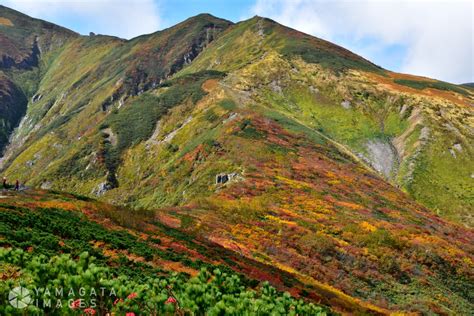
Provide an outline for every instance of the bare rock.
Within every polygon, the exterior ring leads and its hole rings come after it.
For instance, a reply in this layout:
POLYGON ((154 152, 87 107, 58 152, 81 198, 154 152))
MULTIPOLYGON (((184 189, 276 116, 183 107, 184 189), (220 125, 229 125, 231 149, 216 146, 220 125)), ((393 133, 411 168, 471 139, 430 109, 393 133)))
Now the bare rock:
POLYGON ((234 112, 230 114, 229 117, 223 120, 222 124, 226 124, 226 123, 234 120, 239 117, 239 114, 234 112))
POLYGON ((453 145, 453 148, 459 152, 462 152, 463 149, 461 144, 457 143, 453 145))
POLYGON ((280 85, 280 82, 275 80, 274 80, 270 83, 270 87, 273 92, 280 94, 282 94, 282 89, 280 85))
POLYGON ((46 190, 48 190, 52 188, 52 182, 48 181, 44 181, 41 185, 40 188, 46 190))
POLYGON ((97 196, 101 196, 105 194, 105 193, 113 188, 108 182, 102 182, 92 191, 92 195, 93 194, 97 196))
POLYGON ((385 178, 390 178, 393 172, 398 166, 398 160, 399 162, 398 154, 396 150, 392 144, 385 141, 379 140, 370 140, 366 145, 367 152, 368 156, 366 159, 374 169, 383 174, 385 178))
POLYGON ((450 148, 449 151, 451 155, 455 158, 456 158, 456 151, 455 153, 454 149, 450 148))
POLYGON ((345 100, 341 102, 341 106, 346 109, 350 109, 351 107, 351 102, 347 100, 345 100))
POLYGON ((400 117, 404 117, 403 116, 408 108, 408 105, 407 104, 403 104, 403 106, 401 108, 400 113, 399 111, 400 117))
POLYGON ((41 100, 42 96, 41 94, 36 94, 32 97, 31 102, 34 103, 35 103, 41 100))
POLYGON ((319 89, 313 86, 309 86, 309 89, 312 94, 318 94, 320 92, 319 89))
POLYGON ((217 175, 216 176, 216 185, 224 184, 228 182, 233 182, 242 181, 243 179, 242 175, 236 172, 231 172, 233 173, 221 173, 217 175))

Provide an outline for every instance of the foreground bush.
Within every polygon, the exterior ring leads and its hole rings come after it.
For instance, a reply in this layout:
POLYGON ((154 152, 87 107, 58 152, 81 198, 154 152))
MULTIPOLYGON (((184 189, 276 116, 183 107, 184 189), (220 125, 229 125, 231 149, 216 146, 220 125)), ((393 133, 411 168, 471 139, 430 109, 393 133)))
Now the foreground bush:
POLYGON ((327 315, 326 311, 321 307, 292 298, 288 293, 279 293, 266 282, 256 290, 246 288, 238 276, 221 272, 218 268, 211 272, 204 269, 195 277, 189 278, 181 274, 174 274, 170 277, 162 277, 148 276, 144 278, 131 278, 127 276, 114 274, 109 267, 96 264, 96 259, 85 252, 75 260, 69 255, 61 255, 48 258, 43 255, 33 255, 18 249, 0 249, 0 261, 3 275, 0 284, 3 302, 0 307, 0 314, 5 315, 39 314, 58 315, 66 314, 89 315, 113 313, 121 315, 223 315, 327 315), (28 306, 23 309, 18 309, 8 302, 10 290, 18 286, 28 289, 31 299, 28 306))

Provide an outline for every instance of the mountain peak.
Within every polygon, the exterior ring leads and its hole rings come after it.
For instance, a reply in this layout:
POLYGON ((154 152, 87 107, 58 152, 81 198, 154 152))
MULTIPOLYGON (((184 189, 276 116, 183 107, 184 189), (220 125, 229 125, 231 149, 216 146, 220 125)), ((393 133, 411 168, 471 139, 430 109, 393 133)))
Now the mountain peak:
POLYGON ((187 19, 182 22, 177 24, 176 26, 183 25, 181 24, 198 23, 212 23, 218 25, 230 25, 234 24, 234 23, 228 20, 217 17, 209 13, 201 13, 187 19))
MULTIPOLYGON (((53 23, 32 17, 15 10, 2 5, 0 5, 0 18, 11 21, 12 27, 27 29, 31 32, 45 32, 45 30, 49 30, 55 32, 59 32, 64 33, 70 35, 80 35, 73 31, 53 23)), ((2 33, 3 35, 6 30, 3 30, 2 33)), ((0 22, 0 28, 2 25, 0 22)))
POLYGON ((223 70, 234 69, 240 65, 244 65, 264 54, 270 50, 274 50, 287 58, 300 57, 307 62, 319 64, 336 72, 340 72, 349 69, 356 69, 378 73, 384 73, 383 69, 360 56, 340 46, 330 42, 293 29, 268 18, 257 15, 229 27, 228 31, 202 56, 194 69, 198 67, 202 69, 213 67, 223 70), (214 63, 216 56, 209 56, 220 54, 226 52, 225 62, 214 63), (243 37, 248 37, 245 41, 241 41, 243 37), (229 56, 239 56, 239 58, 233 58, 229 56), (212 51, 218 47, 218 51, 212 51))

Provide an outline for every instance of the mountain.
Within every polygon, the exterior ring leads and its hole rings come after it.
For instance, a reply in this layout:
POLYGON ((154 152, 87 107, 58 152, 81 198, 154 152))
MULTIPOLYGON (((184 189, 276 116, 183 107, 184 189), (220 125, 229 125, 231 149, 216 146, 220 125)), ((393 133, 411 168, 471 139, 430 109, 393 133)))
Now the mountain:
MULTIPOLYGON (((89 36, 75 37, 67 43, 50 63, 39 69, 43 74, 20 127, 14 134, 10 146, 6 149, 3 166, 8 176, 26 181, 32 185, 65 189, 88 195, 99 194, 109 201, 145 207, 185 203, 185 198, 181 193, 187 185, 187 179, 178 180, 180 191, 173 199, 163 200, 164 189, 141 190, 147 183, 156 181, 165 170, 152 170, 149 175, 135 177, 127 172, 133 166, 120 168, 140 142, 148 147, 172 132, 171 127, 184 123, 186 118, 166 119, 171 116, 170 108, 185 108, 187 97, 178 90, 183 76, 195 74, 198 78, 185 81, 194 84, 214 78, 234 89, 222 98, 231 100, 238 105, 251 101, 280 112, 336 142, 359 161, 380 173, 385 179, 400 187, 418 201, 449 219, 472 226, 472 132, 472 92, 459 86, 423 78, 389 72, 342 48, 327 42, 284 27, 270 20, 257 17, 235 25, 208 15, 200 15, 169 29, 128 41, 106 36, 89 36), (168 116, 157 126, 170 125, 160 132, 154 125, 164 113, 168 116), (109 139, 119 143, 110 147, 109 139), (161 106, 153 106, 159 98, 161 106), (221 73, 202 73, 211 70, 221 73), (45 144, 54 144, 53 150, 45 144), (243 98, 241 90, 248 95, 243 98)), ((207 178, 205 182, 191 187, 206 195, 213 191, 212 187, 202 191, 202 186, 212 184, 212 179, 207 178)), ((195 103, 208 92, 196 86, 191 102, 195 103)), ((180 114, 191 116, 194 107, 180 114)), ((142 158, 145 153, 141 151, 134 154, 142 158)))
POLYGON ((78 35, 71 31, 47 22, 32 18, 0 5, 1 16, 0 21, 0 99, 1 103, 0 110, 1 123, 0 132, 0 149, 3 149, 8 142, 8 137, 24 115, 27 109, 28 99, 32 97, 38 86, 39 77, 41 77, 40 69, 40 63, 47 64, 51 56, 58 51, 67 40, 78 35))
MULTIPOLYGON (((202 240, 259 265, 284 271, 286 282, 301 284, 300 290, 291 292, 347 312, 387 313, 394 311, 467 314, 472 308, 473 234, 474 92, 464 86, 388 71, 343 48, 258 16, 235 24, 203 13, 163 31, 128 40, 102 35, 80 36, 64 30, 53 35, 63 41, 37 54, 38 63, 29 69, 16 69, 14 73, 2 65, 7 89, 24 97, 0 105, 26 112, 6 147, 2 161, 3 173, 10 179, 18 179, 30 186, 69 192, 136 209, 156 209, 156 220, 193 240, 202 240)), ((15 26, 13 16, 25 17, 1 6, 0 11, 0 36, 7 37, 15 26)), ((38 32, 36 43, 48 42, 46 33, 38 32)), ((277 284, 270 272, 259 278, 277 284)), ((34 31, 38 24, 23 22, 34 31)))

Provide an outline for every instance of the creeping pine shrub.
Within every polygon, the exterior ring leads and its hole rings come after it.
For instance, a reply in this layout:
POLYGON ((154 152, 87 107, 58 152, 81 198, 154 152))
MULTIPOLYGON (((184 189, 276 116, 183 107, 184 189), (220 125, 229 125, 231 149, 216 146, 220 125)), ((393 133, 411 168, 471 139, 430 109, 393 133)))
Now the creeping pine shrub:
POLYGON ((132 313, 154 315, 270 315, 330 315, 330 311, 324 307, 293 298, 289 293, 280 293, 266 282, 258 289, 247 289, 236 274, 224 272, 217 268, 212 270, 202 269, 196 277, 188 278, 176 274, 166 277, 131 278, 115 274, 107 267, 96 263, 95 258, 84 252, 76 260, 68 255, 62 255, 50 257, 33 255, 18 249, 8 249, 0 248, 0 263, 20 267, 22 275, 28 275, 28 280, 4 279, 0 281, 0 292, 7 293, 14 287, 20 285, 36 294, 37 304, 31 304, 24 310, 17 309, 7 302, 8 297, 4 295, 0 310, 1 315, 21 315, 27 313, 40 315, 93 314, 105 315, 110 314, 132 315, 132 313), (63 288, 67 289, 64 295, 49 294, 44 290, 37 291, 34 289, 54 289, 63 288), (41 304, 46 300, 54 300, 54 304, 41 304), (100 290, 107 294, 100 296, 100 290))

